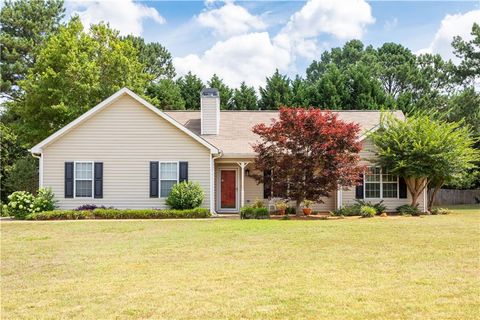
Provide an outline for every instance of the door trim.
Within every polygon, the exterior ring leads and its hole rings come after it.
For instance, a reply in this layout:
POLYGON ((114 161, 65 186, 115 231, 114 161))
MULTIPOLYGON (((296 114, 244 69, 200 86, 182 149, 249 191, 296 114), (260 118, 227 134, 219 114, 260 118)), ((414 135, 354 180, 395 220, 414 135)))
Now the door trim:
POLYGON ((239 203, 240 199, 239 188, 239 168, 231 167, 226 167, 222 168, 218 168, 217 171, 216 186, 217 184, 216 193, 217 197, 216 205, 217 209, 216 211, 220 213, 238 213, 239 211, 239 203), (221 171, 234 171, 236 172, 235 177, 235 197, 236 201, 235 208, 221 208, 221 171))

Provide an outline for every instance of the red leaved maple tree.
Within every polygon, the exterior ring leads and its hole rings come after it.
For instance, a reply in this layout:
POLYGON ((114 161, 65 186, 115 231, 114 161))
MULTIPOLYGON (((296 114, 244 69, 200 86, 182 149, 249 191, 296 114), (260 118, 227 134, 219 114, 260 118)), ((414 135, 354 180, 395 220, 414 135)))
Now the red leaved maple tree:
MULTIPOLYGON (((360 159, 359 155, 362 145, 358 138, 360 130, 359 124, 345 122, 339 119, 338 114, 318 109, 292 108, 282 107, 278 119, 273 119, 270 125, 260 124, 253 126, 253 132, 259 135, 260 139, 252 146, 257 154, 254 162, 257 169, 262 171, 271 170, 271 190, 274 196, 296 202, 296 209, 297 215, 301 215, 300 204, 306 199, 319 203, 323 203, 321 199, 337 189, 338 185, 349 187, 355 186, 358 182, 359 176, 363 171, 364 167, 359 164, 360 159)), ((263 182, 263 175, 253 175, 258 182, 263 182)))

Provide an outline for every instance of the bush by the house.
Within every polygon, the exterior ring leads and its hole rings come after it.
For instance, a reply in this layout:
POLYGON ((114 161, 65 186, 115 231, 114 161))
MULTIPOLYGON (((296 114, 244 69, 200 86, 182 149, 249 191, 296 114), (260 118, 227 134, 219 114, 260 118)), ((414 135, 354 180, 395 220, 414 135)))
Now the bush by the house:
POLYGON ((434 208, 431 210, 431 214, 434 215, 444 215, 449 214, 452 212, 448 209, 446 208, 442 208, 436 207, 438 208, 434 208))
POLYGON ((30 193, 26 191, 17 191, 8 196, 8 201, 7 208, 9 215, 14 217, 17 219, 24 219, 29 213, 33 212, 33 204, 35 197, 30 193))
POLYGON ((102 206, 98 206, 94 204, 85 204, 76 208, 75 210, 80 211, 88 210, 91 211, 95 209, 114 209, 114 207, 107 207, 103 205, 102 206))
POLYGON ((268 219, 270 216, 267 208, 263 207, 257 208, 259 207, 246 206, 241 208, 240 213, 240 218, 243 219, 268 219))
POLYGON ((360 208, 361 207, 357 204, 353 204, 355 205, 348 205, 344 206, 339 209, 332 210, 331 213, 332 215, 337 216, 356 216, 361 215, 360 208))
POLYGON ((193 209, 180 210, 170 209, 111 209, 77 210, 56 210, 36 213, 32 213, 26 216, 26 220, 67 220, 90 219, 157 219, 192 218, 207 218, 211 216, 209 209, 203 208, 197 208, 193 209))
POLYGON ((296 213, 296 209, 294 207, 288 206, 285 211, 286 215, 295 215, 296 213))
POLYGON ((365 205, 363 207, 362 205, 360 209, 361 215, 361 216, 366 218, 370 217, 374 217, 377 213, 376 209, 374 207, 365 205))
POLYGON ((17 191, 8 196, 9 201, 7 205, 6 209, 9 215, 14 217, 17 219, 25 219, 26 216, 31 213, 38 212, 55 209, 54 193, 50 190, 52 189, 40 188, 36 196, 26 191, 17 191))
POLYGON ((56 202, 54 199, 54 194, 50 188, 40 188, 34 200, 33 205, 33 212, 38 212, 49 211, 54 210, 56 206, 56 202))
POLYGON ((413 206, 408 204, 406 204, 396 208, 397 212, 398 212, 403 215, 407 215, 409 214, 414 216, 419 215, 421 213, 417 206, 413 206))
POLYGON ((169 206, 174 209, 192 209, 200 206, 204 199, 204 193, 202 189, 199 184, 187 181, 182 182, 174 185, 166 201, 169 206))
POLYGON ((264 208, 265 206, 265 204, 263 200, 257 198, 252 205, 253 208, 264 208))
POLYGON ((376 214, 379 214, 386 211, 387 207, 382 203, 385 201, 381 200, 380 202, 376 203, 374 203, 360 199, 355 199, 356 205, 357 205, 361 207, 363 206, 367 206, 372 207, 376 210, 376 214))

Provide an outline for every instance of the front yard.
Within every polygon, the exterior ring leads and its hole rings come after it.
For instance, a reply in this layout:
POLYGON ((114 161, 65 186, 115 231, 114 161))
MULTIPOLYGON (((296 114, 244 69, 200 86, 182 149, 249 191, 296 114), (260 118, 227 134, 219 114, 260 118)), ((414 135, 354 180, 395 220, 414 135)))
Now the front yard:
POLYGON ((480 207, 456 208, 454 214, 444 216, 350 219, 327 221, 209 220, 181 221, 94 221, 1 222, 1 319, 75 318, 79 319, 128 318, 202 318, 252 318, 273 319, 284 318, 365 319, 476 319, 480 310, 480 207))

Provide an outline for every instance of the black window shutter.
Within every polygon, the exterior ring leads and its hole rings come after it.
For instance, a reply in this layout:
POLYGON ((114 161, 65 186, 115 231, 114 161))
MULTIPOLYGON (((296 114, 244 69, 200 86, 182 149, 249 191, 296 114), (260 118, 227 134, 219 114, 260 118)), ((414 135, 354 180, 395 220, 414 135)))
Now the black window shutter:
POLYGON ((403 177, 399 177, 399 198, 406 199, 407 197, 407 186, 404 178, 403 177))
POLYGON ((103 198, 103 163, 101 162, 95 162, 94 165, 94 198, 103 198))
POLYGON ((74 194, 74 163, 72 162, 65 162, 65 166, 64 179, 65 177, 64 196, 66 198, 73 198, 74 194))
POLYGON ((179 162, 179 182, 188 181, 188 162, 179 162))
POLYGON ((271 170, 264 170, 263 175, 263 195, 264 199, 266 199, 270 198, 271 194, 272 186, 272 180, 271 182, 272 177, 271 170))
POLYGON ((150 163, 150 197, 154 198, 159 196, 159 162, 157 161, 153 161, 151 162, 150 163))
POLYGON ((363 199, 364 197, 364 178, 363 174, 360 174, 359 179, 359 183, 361 183, 361 184, 356 186, 355 194, 355 198, 358 199, 363 199))

